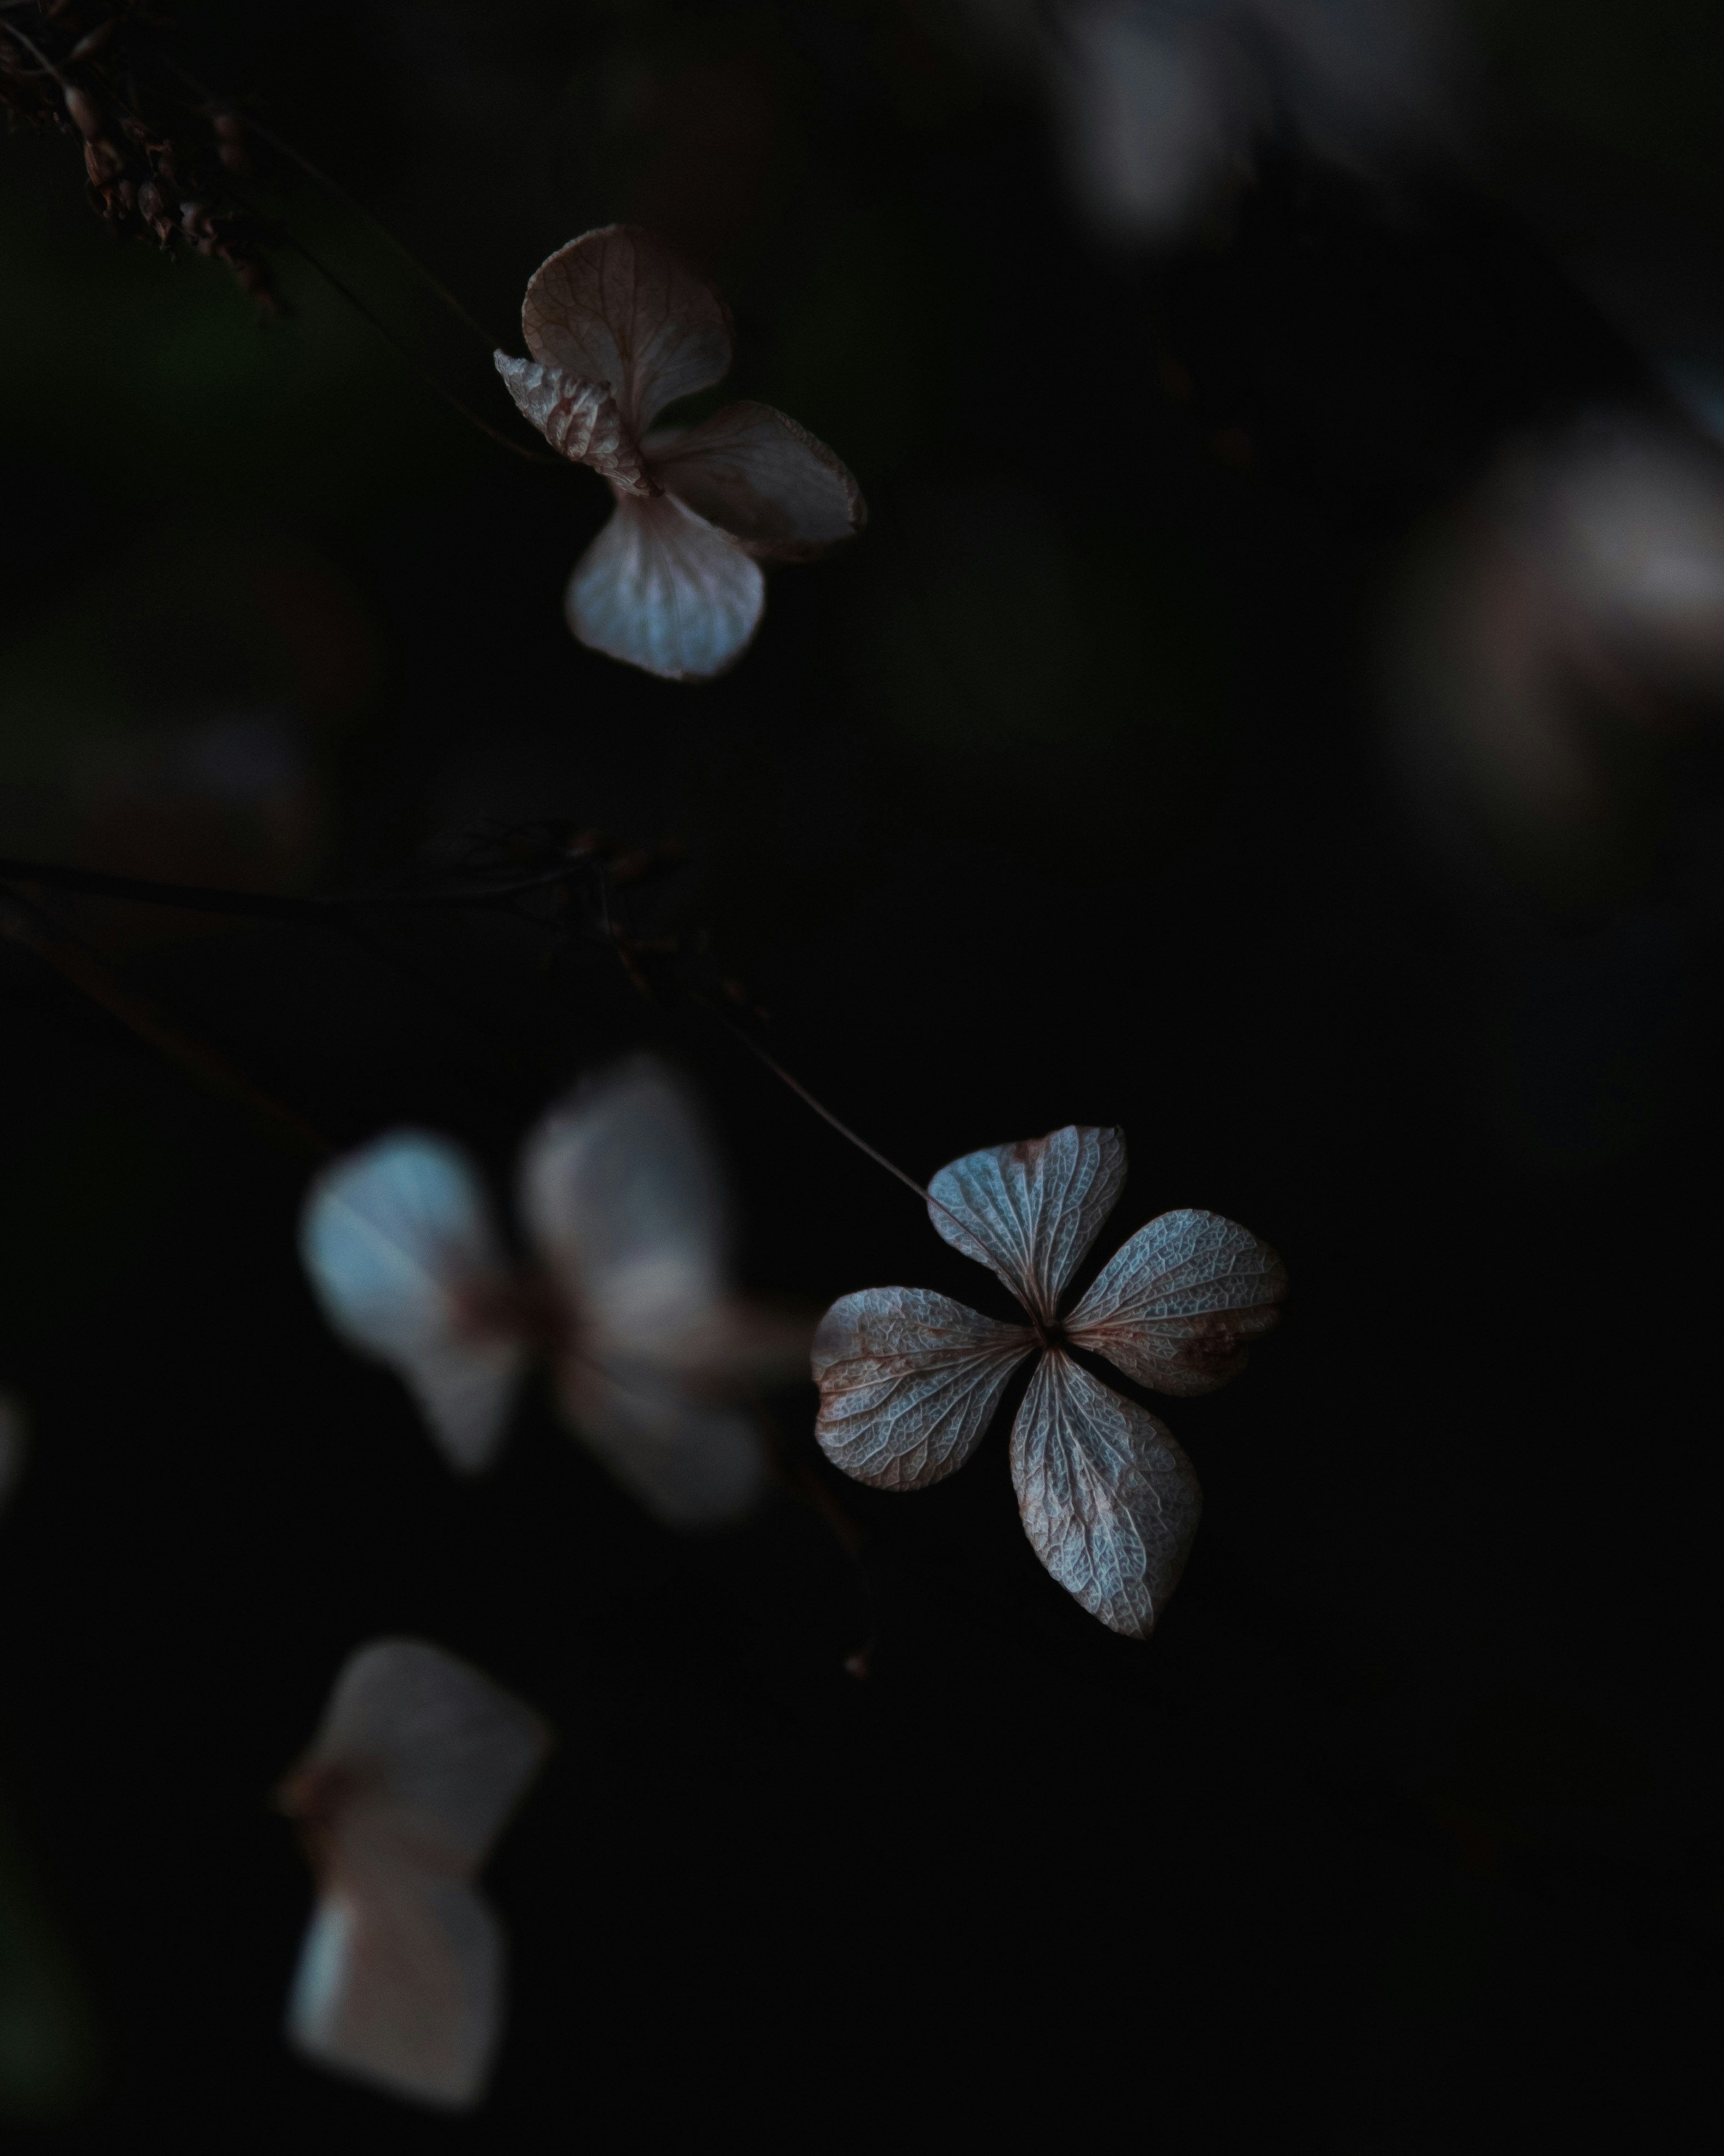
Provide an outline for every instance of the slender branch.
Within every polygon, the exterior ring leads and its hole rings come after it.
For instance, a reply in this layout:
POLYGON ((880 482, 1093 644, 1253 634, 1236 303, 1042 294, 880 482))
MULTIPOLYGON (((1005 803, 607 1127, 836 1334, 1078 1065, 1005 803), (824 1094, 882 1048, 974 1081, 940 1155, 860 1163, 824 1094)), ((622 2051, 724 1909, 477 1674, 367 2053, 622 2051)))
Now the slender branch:
POLYGON ((589 865, 578 861, 473 889, 296 896, 140 879, 66 865, 0 858, 0 882, 23 883, 135 902, 241 918, 295 921, 324 926, 341 926, 345 914, 372 908, 480 910, 508 898, 552 887, 586 871, 589 865))
MULTIPOLYGON (((430 291, 493 352, 505 341, 495 336, 423 261, 377 214, 276 132, 248 112, 244 121, 245 131, 265 141, 366 223, 413 270, 430 291)), ((210 106, 223 102, 183 66, 164 55, 165 64, 210 106)))
POLYGON ((938 1204, 927 1190, 849 1127, 823 1104, 786 1069, 722 1012, 714 1011, 713 1014, 813 1111, 858 1149, 901 1183, 926 1204, 938 1204))
POLYGON ((0 933, 34 953, 115 1018, 179 1066, 204 1089, 232 1099, 271 1137, 293 1152, 321 1161, 334 1150, 322 1134, 292 1109, 278 1101, 218 1050, 166 1016, 146 998, 121 981, 95 952, 28 901, 13 893, 0 891, 0 933))

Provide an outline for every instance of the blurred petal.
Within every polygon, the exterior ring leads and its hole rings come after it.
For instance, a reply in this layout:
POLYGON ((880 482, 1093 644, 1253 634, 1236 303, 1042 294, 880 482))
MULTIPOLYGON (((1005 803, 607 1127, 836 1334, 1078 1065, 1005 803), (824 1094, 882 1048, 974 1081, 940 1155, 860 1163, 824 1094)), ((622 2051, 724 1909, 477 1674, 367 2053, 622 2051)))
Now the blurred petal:
POLYGON ((1104 1387, 1057 1348, 1044 1354, 1014 1423, 1011 1450, 1012 1469, 1026 1533, 1048 1571, 1084 1608, 1117 1633, 1147 1637, 1176 1584, 1198 1525, 1201 1499, 1195 1472, 1180 1447, 1156 1417, 1104 1387))
POLYGON ((295 1972, 287 2016, 288 2037, 296 2050, 316 2062, 421 2102, 454 2107, 469 2107, 481 2097, 500 2031, 503 1944, 496 1920, 473 1891, 458 1883, 395 1872, 385 1866, 320 1896, 295 1972))
POLYGON ((624 424, 613 395, 603 383, 567 374, 556 367, 498 352, 493 356, 496 367, 521 413, 540 431, 552 448, 572 460, 589 465, 625 490, 652 493, 652 483, 645 478, 639 446, 624 424))
POLYGON ((4 1506, 22 1469, 27 1443, 28 1419, 20 1404, 9 1394, 0 1394, 0 1508, 4 1506))
POLYGON ((926 1486, 961 1467, 987 1430, 1013 1371, 1036 1343, 1027 1327, 999 1323, 930 1291, 880 1287, 844 1296, 829 1310, 815 1336, 811 1367, 822 1395, 815 1435, 829 1459, 855 1479, 884 1488, 906 1490, 926 1486))
POLYGON ((525 1348, 500 1321, 511 1295, 512 1282, 478 1176, 460 1149, 434 1136, 400 1131, 333 1163, 311 1185, 301 1218, 300 1251, 316 1293, 332 1327, 353 1345, 393 1366, 413 1389, 437 1440, 454 1466, 471 1472, 488 1465, 503 1434, 514 1389, 526 1361, 525 1348))
POLYGON ((353 1655, 339 1676, 322 1731, 282 1792, 285 1806, 302 1821, 321 1872, 319 1899, 295 1977, 287 2017, 290 2041, 319 2061, 430 2102, 462 2106, 480 2096, 500 2031, 502 1942, 495 1918, 467 1884, 543 1756, 547 1732, 532 1712, 469 1666, 423 1642, 394 1640, 374 1642, 353 1655))
POLYGON ((856 481, 833 452, 787 416, 764 404, 739 401, 650 454, 653 476, 698 515, 738 538, 757 559, 811 558, 853 535, 865 521, 865 509, 856 481))
POLYGON ((701 680, 720 674, 740 655, 754 633, 764 607, 764 583, 761 571, 741 547, 666 495, 647 500, 623 495, 611 520, 579 561, 568 588, 565 608, 570 628, 579 641, 608 655, 670 679, 701 680))
POLYGON ((1275 1325, 1287 1285, 1285 1268, 1273 1250, 1239 1225, 1208 1212, 1181 1209, 1162 1214, 1140 1230, 1116 1253, 1067 1319, 1066 1332, 1073 1343, 1106 1357, 1129 1376, 1162 1392, 1183 1395, 1203 1393, 1226 1381, 1242 1367, 1249 1341, 1275 1325))
POLYGON ((580 1086, 541 1119, 522 1152, 518 1201, 524 1222, 583 1334, 603 1353, 688 1360, 690 1344, 702 1342, 725 1301, 726 1209, 718 1165, 688 1092, 666 1065, 641 1055, 580 1086))
POLYGON ((1116 1128, 1073 1126, 1035 1140, 981 1150, 943 1168, 930 1183, 931 1218, 944 1240, 967 1255, 989 1266, 1034 1316, 1051 1321, 1060 1294, 1116 1203, 1126 1174, 1126 1148, 1121 1133, 1116 1128))
POLYGON ((638 439, 664 405, 722 379, 732 358, 730 314, 720 297, 655 238, 638 227, 617 225, 590 232, 558 250, 536 271, 527 287, 522 317, 526 341, 532 357, 574 376, 603 383, 615 394, 626 427, 638 439))
POLYGON ((678 1374, 652 1361, 587 1360, 572 1353, 560 1372, 562 1408, 576 1433, 620 1483, 665 1525, 686 1531, 718 1526, 744 1515, 758 1499, 766 1481, 766 1459, 758 1430, 749 1414, 698 1399, 678 1374))

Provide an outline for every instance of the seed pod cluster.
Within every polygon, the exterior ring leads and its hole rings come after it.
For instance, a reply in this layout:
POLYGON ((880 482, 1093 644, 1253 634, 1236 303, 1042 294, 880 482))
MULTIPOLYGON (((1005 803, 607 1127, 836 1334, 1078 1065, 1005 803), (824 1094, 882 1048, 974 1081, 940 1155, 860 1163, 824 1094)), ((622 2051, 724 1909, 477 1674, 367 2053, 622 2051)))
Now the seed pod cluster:
POLYGON ((112 231, 134 233, 168 251, 184 247, 227 263, 243 290, 269 311, 280 307, 259 234, 226 186, 228 175, 244 178, 254 172, 251 148, 243 117, 228 107, 202 104, 167 61, 163 23, 137 0, 13 0, 0 12, 0 106, 10 124, 54 129, 80 143, 91 203, 112 231))

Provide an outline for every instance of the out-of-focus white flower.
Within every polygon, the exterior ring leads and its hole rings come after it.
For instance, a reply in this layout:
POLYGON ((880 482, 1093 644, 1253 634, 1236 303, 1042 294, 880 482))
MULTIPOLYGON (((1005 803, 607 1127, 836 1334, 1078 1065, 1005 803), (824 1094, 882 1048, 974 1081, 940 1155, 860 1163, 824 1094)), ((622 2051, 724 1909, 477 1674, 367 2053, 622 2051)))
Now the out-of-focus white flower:
POLYGON ((724 1207, 716 1165, 689 1102, 669 1071, 643 1057, 577 1090, 543 1119, 523 1149, 519 1205, 536 1262, 519 1266, 505 1253, 479 1172, 459 1147, 431 1133, 398 1131, 336 1163, 311 1187, 302 1219, 301 1253, 332 1325, 358 1348, 396 1368, 414 1393, 435 1439, 455 1467, 474 1472, 495 1456, 522 1378, 536 1355, 549 1361, 564 1419, 620 1482, 668 1525, 695 1528, 740 1516, 757 1496, 764 1477, 762 1445, 752 1417, 722 1397, 747 1373, 784 1358, 790 1339, 733 1301, 726 1285, 724 1207))
POLYGON ((572 632, 590 647, 666 678, 710 679, 741 656, 762 617, 765 587, 759 562, 812 559, 861 529, 866 511, 854 480, 834 454, 784 414, 758 402, 736 402, 694 428, 648 432, 665 406, 721 380, 733 357, 729 313, 720 296, 646 231, 619 224, 584 234, 546 259, 529 282, 522 313, 529 361, 498 352, 495 362, 519 409, 558 452, 603 474, 616 497, 613 518, 577 564, 566 598, 572 632))
POLYGON ((383 1639, 357 1650, 338 1676, 321 1731, 279 1794, 282 1808, 300 1823, 318 1879, 318 1899, 295 1975, 287 2015, 290 2041, 317 2062, 429 2104, 464 2108, 481 2097, 501 2030, 504 1944, 498 1922, 471 1882, 543 1758, 549 1736, 536 1714, 467 1665, 426 1642, 383 1639))
MULTIPOLYGON (((1077 192, 1098 225, 1123 237, 1154 240, 1172 237, 1212 209, 1249 171, 1256 139, 1279 128, 1328 159, 1361 167, 1443 131, 1453 70, 1453 46, 1444 0, 1056 0, 1042 12, 1039 66, 1049 80, 1077 192)), ((972 9, 1010 49, 1029 56, 1026 12, 1013 0, 971 0, 972 9)))
POLYGON ((1511 449, 1463 508, 1433 536, 1404 574, 1388 629, 1387 684, 1403 766, 1428 815, 1462 851, 1476 853, 1480 835, 1501 866, 1582 876, 1608 865, 1633 836, 1625 826, 1647 810, 1644 777, 1709 711, 1724 711, 1724 458, 1699 438, 1639 415, 1598 413, 1557 438, 1511 449))

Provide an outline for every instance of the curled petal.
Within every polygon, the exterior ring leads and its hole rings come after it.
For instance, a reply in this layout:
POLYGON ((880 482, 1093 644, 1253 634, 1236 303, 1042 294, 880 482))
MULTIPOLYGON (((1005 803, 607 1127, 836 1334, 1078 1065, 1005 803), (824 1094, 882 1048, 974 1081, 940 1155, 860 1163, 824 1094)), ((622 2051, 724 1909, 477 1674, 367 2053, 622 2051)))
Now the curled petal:
POLYGON ((764 606, 764 581, 760 569, 740 546, 666 495, 649 500, 619 495, 614 516, 578 562, 567 593, 566 612, 570 628, 581 642, 610 656, 671 680, 700 680, 715 677, 740 657, 758 624, 764 606))
POLYGON ((622 490, 650 495, 659 490, 645 474, 639 446, 623 422, 614 396, 603 383, 567 374, 559 368, 537 361, 524 360, 498 352, 493 356, 496 367, 521 414, 542 434, 550 446, 572 460, 592 466, 622 490))
POLYGON ((1011 1450, 1012 1471, 1026 1533, 1047 1570, 1085 1609, 1116 1632, 1146 1638, 1177 1583, 1198 1525, 1201 1498, 1196 1475, 1183 1450, 1157 1418, 1103 1386, 1057 1348, 1044 1355, 1014 1424, 1011 1450))
POLYGON ((943 1168, 930 1183, 931 1216, 941 1235, 956 1248, 990 1267, 1035 1317, 1051 1322, 1060 1294, 1111 1211, 1125 1179, 1126 1151, 1122 1134, 1116 1128, 1072 1126, 1039 1139, 978 1151, 943 1168))
POLYGON ((508 1318, 514 1286, 478 1175, 461 1150, 435 1136, 403 1130, 337 1161, 318 1177, 308 1194, 301 1223, 300 1249, 313 1286, 331 1325, 355 1346, 394 1368, 414 1393, 437 1440, 454 1466, 469 1472, 487 1466, 500 1440, 527 1352, 508 1318))
POLYGON ((1275 1324, 1287 1285, 1285 1270, 1274 1251, 1237 1224, 1204 1211, 1181 1209, 1162 1214, 1137 1232, 1109 1262, 1066 1322, 1072 1342, 1106 1358, 1132 1378, 1165 1393, 1187 1396, 1208 1391, 1238 1373, 1251 1340, 1275 1324))
POLYGON ((988 1426, 1010 1373, 1035 1344, 1028 1329, 987 1318, 935 1292, 903 1288, 879 1288, 845 1296, 829 1310, 815 1335, 811 1366, 822 1397, 815 1435, 833 1463, 859 1480, 885 1489, 924 1488, 962 1466, 988 1426))
POLYGON ((653 475, 704 519, 729 532, 760 560, 811 559, 855 533, 865 521, 865 508, 854 479, 833 452, 792 419, 767 405, 746 401, 732 404, 650 454, 653 475))
POLYGON ((549 257, 529 281, 521 316, 526 341, 534 358, 608 387, 616 397, 624 423, 637 439, 664 406, 721 380, 731 362, 730 315, 721 299, 654 236, 639 228, 617 224, 586 234, 549 257))

